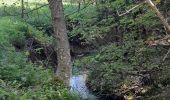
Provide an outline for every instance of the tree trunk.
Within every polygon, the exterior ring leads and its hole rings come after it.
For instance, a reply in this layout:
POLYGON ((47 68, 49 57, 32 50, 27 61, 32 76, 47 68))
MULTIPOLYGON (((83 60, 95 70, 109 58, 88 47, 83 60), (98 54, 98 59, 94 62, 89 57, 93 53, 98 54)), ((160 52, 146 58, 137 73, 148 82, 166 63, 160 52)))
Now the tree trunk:
POLYGON ((150 0, 146 0, 146 1, 156 13, 158 17, 159 17, 163 24, 167 29, 169 32, 170 34, 170 26, 166 20, 163 16, 159 11, 152 1, 150 0))
POLYGON ((69 86, 71 74, 72 72, 71 62, 70 49, 68 39, 66 28, 65 22, 64 19, 64 13, 63 9, 62 0, 48 0, 50 9, 51 11, 51 13, 53 21, 54 32, 54 36, 56 40, 57 44, 57 56, 58 64, 56 74, 67 86, 69 86))
POLYGON ((78 0, 78 10, 76 11, 80 12, 81 6, 81 2, 82 1, 78 0))
POLYGON ((21 0, 21 18, 24 18, 24 8, 25 10, 24 5, 24 0, 21 0))

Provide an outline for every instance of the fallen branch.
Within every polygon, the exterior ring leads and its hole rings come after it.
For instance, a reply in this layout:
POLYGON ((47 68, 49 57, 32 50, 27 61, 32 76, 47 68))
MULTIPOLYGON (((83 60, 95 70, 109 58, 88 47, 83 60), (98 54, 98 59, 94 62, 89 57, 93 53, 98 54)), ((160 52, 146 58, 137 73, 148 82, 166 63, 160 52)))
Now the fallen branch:
POLYGON ((145 2, 141 3, 128 10, 125 10, 127 11, 121 14, 118 12, 118 9, 117 12, 118 16, 123 16, 129 13, 136 8, 140 6, 144 3, 146 3, 145 2))
POLYGON ((153 46, 159 46, 157 45, 162 46, 170 46, 170 39, 168 38, 162 38, 164 39, 152 40, 145 41, 146 44, 153 46))
POLYGON ((170 34, 170 25, 169 24, 164 17, 160 12, 153 2, 150 0, 146 0, 146 1, 148 4, 153 10, 160 19, 161 20, 163 25, 166 27, 170 34))

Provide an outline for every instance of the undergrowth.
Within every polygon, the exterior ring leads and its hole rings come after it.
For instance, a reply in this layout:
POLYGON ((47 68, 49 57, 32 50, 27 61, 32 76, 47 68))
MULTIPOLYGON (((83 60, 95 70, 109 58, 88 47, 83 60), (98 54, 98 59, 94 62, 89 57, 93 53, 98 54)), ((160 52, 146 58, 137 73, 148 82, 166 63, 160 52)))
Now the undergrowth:
POLYGON ((0 99, 3 100, 32 100, 36 99, 41 100, 81 100, 81 97, 77 94, 71 93, 63 84, 63 82, 56 77, 51 69, 47 69, 40 65, 33 63, 28 59, 28 55, 24 47, 27 43, 29 38, 33 38, 38 41, 43 45, 50 45, 52 40, 52 38, 44 34, 43 32, 39 31, 23 21, 19 21, 19 19, 16 19, 8 17, 5 17, 0 19, 0 46, 1 44, 0 51, 0 99), (22 47, 23 48, 18 48, 18 46, 22 47))

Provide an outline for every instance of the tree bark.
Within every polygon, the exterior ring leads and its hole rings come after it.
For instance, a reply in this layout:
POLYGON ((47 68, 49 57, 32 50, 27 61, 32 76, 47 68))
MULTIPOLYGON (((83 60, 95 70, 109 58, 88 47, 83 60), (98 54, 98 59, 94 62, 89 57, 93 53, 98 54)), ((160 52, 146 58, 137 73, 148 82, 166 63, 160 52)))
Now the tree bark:
POLYGON ((76 11, 80 12, 81 6, 81 2, 82 1, 78 0, 78 10, 76 11))
POLYGON ((21 0, 21 18, 24 18, 24 8, 25 10, 24 5, 24 0, 21 0))
POLYGON ((167 29, 169 32, 170 34, 170 26, 166 20, 163 16, 159 11, 155 5, 151 0, 146 0, 146 1, 150 6, 156 13, 158 17, 159 17, 163 24, 167 29))
POLYGON ((57 44, 57 56, 58 64, 56 74, 67 86, 69 86, 71 74, 72 72, 71 61, 70 50, 68 38, 67 34, 66 25, 64 19, 64 14, 62 0, 48 0, 50 9, 51 11, 51 13, 53 21, 54 32, 54 36, 56 40, 57 44))

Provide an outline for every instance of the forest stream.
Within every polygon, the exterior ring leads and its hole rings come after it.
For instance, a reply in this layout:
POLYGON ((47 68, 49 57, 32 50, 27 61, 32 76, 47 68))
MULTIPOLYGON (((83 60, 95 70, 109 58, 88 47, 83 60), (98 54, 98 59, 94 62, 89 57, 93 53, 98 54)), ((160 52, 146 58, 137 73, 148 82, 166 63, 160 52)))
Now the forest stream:
POLYGON ((83 73, 82 73, 78 75, 74 75, 72 76, 70 82, 71 80, 70 84, 71 88, 71 91, 73 91, 79 94, 83 99, 87 99, 91 97, 93 97, 93 96, 90 92, 86 85, 87 73, 85 72, 83 73))

